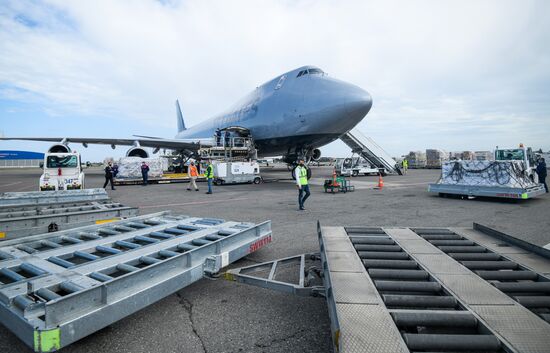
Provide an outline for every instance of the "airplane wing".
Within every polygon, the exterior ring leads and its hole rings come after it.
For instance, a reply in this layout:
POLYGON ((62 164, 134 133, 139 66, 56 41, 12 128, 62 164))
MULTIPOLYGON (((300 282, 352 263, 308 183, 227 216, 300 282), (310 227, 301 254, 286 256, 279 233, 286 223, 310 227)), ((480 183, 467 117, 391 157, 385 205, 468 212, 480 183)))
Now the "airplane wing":
POLYGON ((139 138, 129 139, 107 138, 83 138, 61 137, 0 137, 0 140, 14 140, 37 141, 61 143, 82 143, 86 148, 88 144, 101 144, 114 146, 119 145, 148 147, 157 148, 177 150, 187 150, 196 151, 201 147, 210 146, 214 143, 213 138, 195 139, 175 139, 153 138, 139 138))

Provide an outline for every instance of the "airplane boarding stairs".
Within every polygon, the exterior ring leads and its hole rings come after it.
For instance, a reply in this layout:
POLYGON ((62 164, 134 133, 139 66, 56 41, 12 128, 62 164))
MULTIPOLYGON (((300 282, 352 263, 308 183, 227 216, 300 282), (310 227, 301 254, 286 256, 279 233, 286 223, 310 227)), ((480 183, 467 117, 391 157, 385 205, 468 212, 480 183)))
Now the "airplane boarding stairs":
POLYGON ((374 165, 379 168, 385 168, 388 174, 402 174, 400 168, 398 168, 396 161, 372 139, 364 135, 356 128, 355 128, 340 137, 343 142, 352 149, 352 152, 358 154, 374 165))

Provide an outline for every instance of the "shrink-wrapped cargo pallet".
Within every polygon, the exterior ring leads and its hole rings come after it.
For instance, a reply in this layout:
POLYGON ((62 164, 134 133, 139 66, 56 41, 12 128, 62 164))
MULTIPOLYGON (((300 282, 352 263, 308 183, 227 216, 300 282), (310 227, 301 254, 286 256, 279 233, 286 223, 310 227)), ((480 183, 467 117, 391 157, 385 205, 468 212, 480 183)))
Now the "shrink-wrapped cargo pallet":
POLYGON ((528 188, 538 186, 524 173, 525 167, 523 161, 452 161, 443 163, 442 170, 442 176, 437 184, 476 186, 488 186, 518 188, 528 188))
POLYGON ((131 179, 136 178, 141 178, 142 176, 141 170, 142 162, 145 162, 149 167, 148 178, 157 178, 163 176, 163 170, 165 162, 162 158, 151 158, 129 157, 124 157, 119 159, 118 163, 118 173, 116 177, 124 179, 125 178, 131 179))

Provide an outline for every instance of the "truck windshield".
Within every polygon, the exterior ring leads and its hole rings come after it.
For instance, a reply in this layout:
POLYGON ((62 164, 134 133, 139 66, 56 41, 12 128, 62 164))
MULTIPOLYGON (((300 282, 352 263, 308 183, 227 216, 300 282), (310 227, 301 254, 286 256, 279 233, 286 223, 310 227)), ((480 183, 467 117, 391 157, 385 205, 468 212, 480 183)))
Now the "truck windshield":
POLYGON ((78 163, 78 161, 77 156, 71 155, 73 156, 48 156, 47 159, 47 168, 76 168, 78 163))
POLYGON ((496 160, 524 160, 524 150, 522 149, 507 149, 503 150, 496 150, 496 160))

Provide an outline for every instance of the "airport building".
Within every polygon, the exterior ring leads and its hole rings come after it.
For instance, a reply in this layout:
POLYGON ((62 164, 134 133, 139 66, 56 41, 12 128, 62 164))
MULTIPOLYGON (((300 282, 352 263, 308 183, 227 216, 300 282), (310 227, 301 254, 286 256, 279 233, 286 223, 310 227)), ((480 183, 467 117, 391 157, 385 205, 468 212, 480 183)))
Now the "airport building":
POLYGON ((43 161, 44 157, 44 153, 24 151, 0 150, 0 168, 12 168, 35 167, 39 167, 43 161))

